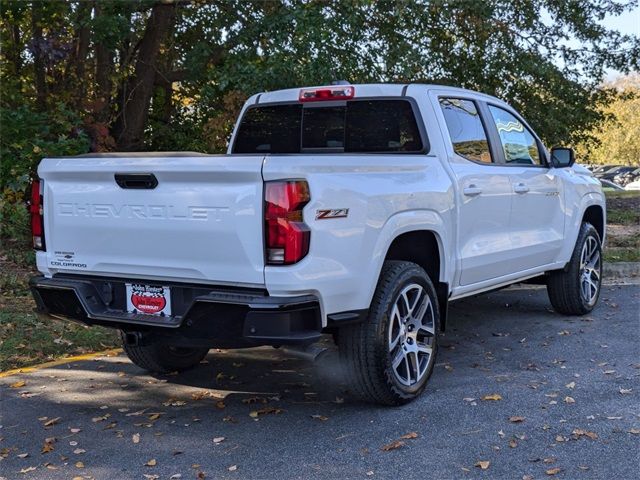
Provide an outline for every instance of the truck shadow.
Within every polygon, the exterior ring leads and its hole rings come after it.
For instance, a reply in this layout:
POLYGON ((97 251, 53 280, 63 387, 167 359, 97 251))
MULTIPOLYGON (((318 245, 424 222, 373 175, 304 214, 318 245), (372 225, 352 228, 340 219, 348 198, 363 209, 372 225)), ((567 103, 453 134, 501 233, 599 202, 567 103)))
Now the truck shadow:
MULTIPOLYGON (((266 347, 240 350, 212 350, 202 365, 178 375, 158 376, 154 378, 176 385, 209 390, 211 398, 264 396, 290 402, 316 404, 337 402, 360 403, 349 391, 339 359, 337 349, 330 336, 326 336, 319 344, 326 350, 314 359, 303 358, 289 350, 266 347)), ((567 322, 578 321, 559 316, 552 311, 546 297, 540 289, 526 288, 519 290, 507 290, 461 300, 451 305, 446 333, 440 335, 440 349, 431 383, 436 388, 446 388, 448 373, 454 369, 462 370, 479 368, 484 371, 495 370, 499 376, 503 371, 531 367, 531 362, 522 359, 521 354, 510 357, 507 353, 517 346, 526 348, 527 337, 543 343, 546 330, 543 326, 551 322, 567 322)))

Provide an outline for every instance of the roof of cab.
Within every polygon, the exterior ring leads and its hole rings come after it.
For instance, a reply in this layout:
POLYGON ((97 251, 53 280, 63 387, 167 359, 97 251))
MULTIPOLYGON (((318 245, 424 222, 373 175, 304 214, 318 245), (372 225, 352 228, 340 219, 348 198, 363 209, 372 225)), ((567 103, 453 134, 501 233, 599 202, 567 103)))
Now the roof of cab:
MULTIPOLYGON (((387 97, 415 96, 416 88, 424 92, 435 90, 460 96, 461 95, 470 96, 495 102, 506 103, 503 101, 490 95, 475 91, 456 87, 433 84, 420 84, 416 83, 404 84, 382 84, 355 84, 351 85, 355 88, 355 98, 362 97, 374 97, 378 96, 387 97)), ((287 102, 297 102, 301 89, 325 88, 328 86, 324 86, 314 86, 286 89, 260 93, 254 95, 247 100, 247 104, 257 104, 287 102)), ((342 85, 333 85, 331 86, 339 88, 342 85)))

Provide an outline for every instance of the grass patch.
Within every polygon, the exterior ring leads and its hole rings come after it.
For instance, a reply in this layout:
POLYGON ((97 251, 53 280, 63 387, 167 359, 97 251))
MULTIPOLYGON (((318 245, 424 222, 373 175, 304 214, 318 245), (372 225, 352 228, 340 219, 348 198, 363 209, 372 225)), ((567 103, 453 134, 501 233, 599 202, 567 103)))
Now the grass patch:
POLYGON ((640 191, 617 192, 606 192, 607 206, 607 240, 604 252, 604 262, 640 262, 640 191))
POLYGON ((62 357, 93 352, 120 346, 116 331, 100 327, 85 327, 79 324, 53 319, 42 319, 34 313, 35 304, 28 289, 28 279, 37 273, 32 264, 28 264, 28 255, 15 257, 13 249, 4 244, 0 254, 0 371, 32 365, 49 361, 62 357))
POLYGON ((605 192, 606 199, 621 198, 628 198, 639 197, 640 199, 640 191, 636 190, 637 191, 630 190, 632 191, 609 191, 605 192))
POLYGON ((607 214, 607 223, 609 224, 632 225, 636 225, 640 224, 640 212, 632 210, 608 209, 607 214))
POLYGON ((68 322, 52 319, 41 320, 36 314, 22 311, 7 311, 3 309, 0 313, 0 371, 32 365, 53 360, 60 357, 77 355, 112 348, 119 346, 115 331, 99 327, 85 327, 68 322))
POLYGON ((640 249, 636 248, 607 247, 604 251, 604 260, 606 263, 625 262, 640 262, 640 249))

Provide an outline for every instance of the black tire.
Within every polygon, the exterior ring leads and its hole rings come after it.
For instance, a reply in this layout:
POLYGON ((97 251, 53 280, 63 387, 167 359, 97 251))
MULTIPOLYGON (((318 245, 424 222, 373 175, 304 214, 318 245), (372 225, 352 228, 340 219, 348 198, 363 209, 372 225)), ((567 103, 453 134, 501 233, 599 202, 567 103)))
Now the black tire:
MULTIPOLYGON (((401 261, 388 261, 384 263, 367 318, 363 323, 342 327, 339 332, 340 341, 338 345, 341 361, 346 371, 347 379, 355 393, 365 400, 384 405, 399 405, 407 403, 419 396, 425 388, 433 369, 437 352, 437 337, 439 330, 439 313, 437 297, 434 286, 426 273, 421 267, 411 262, 401 261), (404 289, 416 284, 422 287, 424 296, 417 290, 414 308, 421 309, 423 305, 418 306, 421 297, 427 305, 421 318, 432 318, 433 336, 424 337, 422 342, 415 340, 415 346, 424 345, 424 340, 428 338, 431 353, 425 365, 426 369, 420 374, 414 369, 417 381, 410 385, 403 384, 401 378, 393 367, 390 345, 395 322, 392 318, 392 312, 404 289), (427 304, 425 295, 431 301, 427 304)), ((411 380, 409 359, 407 355, 406 365, 408 384, 411 380)), ((415 353, 418 371, 422 368, 419 354, 415 353)), ((398 330, 397 338, 404 336, 405 328, 401 326, 402 331, 398 330)), ((397 344, 401 350, 409 339, 405 342, 398 340, 397 344)), ((413 332, 408 329, 410 325, 405 320, 406 332, 413 332)), ((398 325, 402 322, 398 318, 398 325)))
POLYGON ((197 348, 175 347, 167 345, 156 344, 142 345, 128 345, 124 340, 124 334, 121 332, 123 348, 129 359, 136 365, 145 370, 155 373, 167 373, 177 371, 182 371, 194 367, 208 354, 208 348, 197 348))
POLYGON ((547 288, 549 299, 556 312, 566 315, 583 315, 591 312, 597 303, 600 294, 602 275, 602 250, 600 237, 596 229, 589 223, 584 222, 581 227, 572 256, 565 269, 551 272, 548 277, 547 288), (598 258, 598 263, 589 273, 583 264, 582 259, 583 249, 589 246, 594 244, 598 258), (596 284, 597 288, 590 286, 584 276, 588 276, 596 284), (584 292, 583 287, 590 289, 588 294, 584 292), (587 299, 585 295, 593 295, 592 299, 587 299))

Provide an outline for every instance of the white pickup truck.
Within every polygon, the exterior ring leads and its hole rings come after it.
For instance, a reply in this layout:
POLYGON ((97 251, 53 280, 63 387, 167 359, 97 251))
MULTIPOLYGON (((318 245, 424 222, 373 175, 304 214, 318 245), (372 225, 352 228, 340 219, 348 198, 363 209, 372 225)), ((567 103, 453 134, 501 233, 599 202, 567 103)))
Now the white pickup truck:
POLYGON ((325 333, 333 334, 354 391, 370 401, 393 405, 409 402, 423 391, 434 366, 440 330, 444 329, 449 301, 529 280, 546 284, 553 307, 562 314, 579 315, 592 311, 600 294, 606 203, 598 181, 575 163, 571 148, 554 148, 549 152, 523 118, 503 100, 472 91, 433 85, 338 85, 260 93, 245 102, 225 156, 190 153, 109 153, 42 159, 32 191, 30 209, 39 275, 30 282, 39 310, 54 316, 120 329, 126 354, 141 368, 158 372, 185 369, 198 363, 210 349, 314 343, 325 333))

